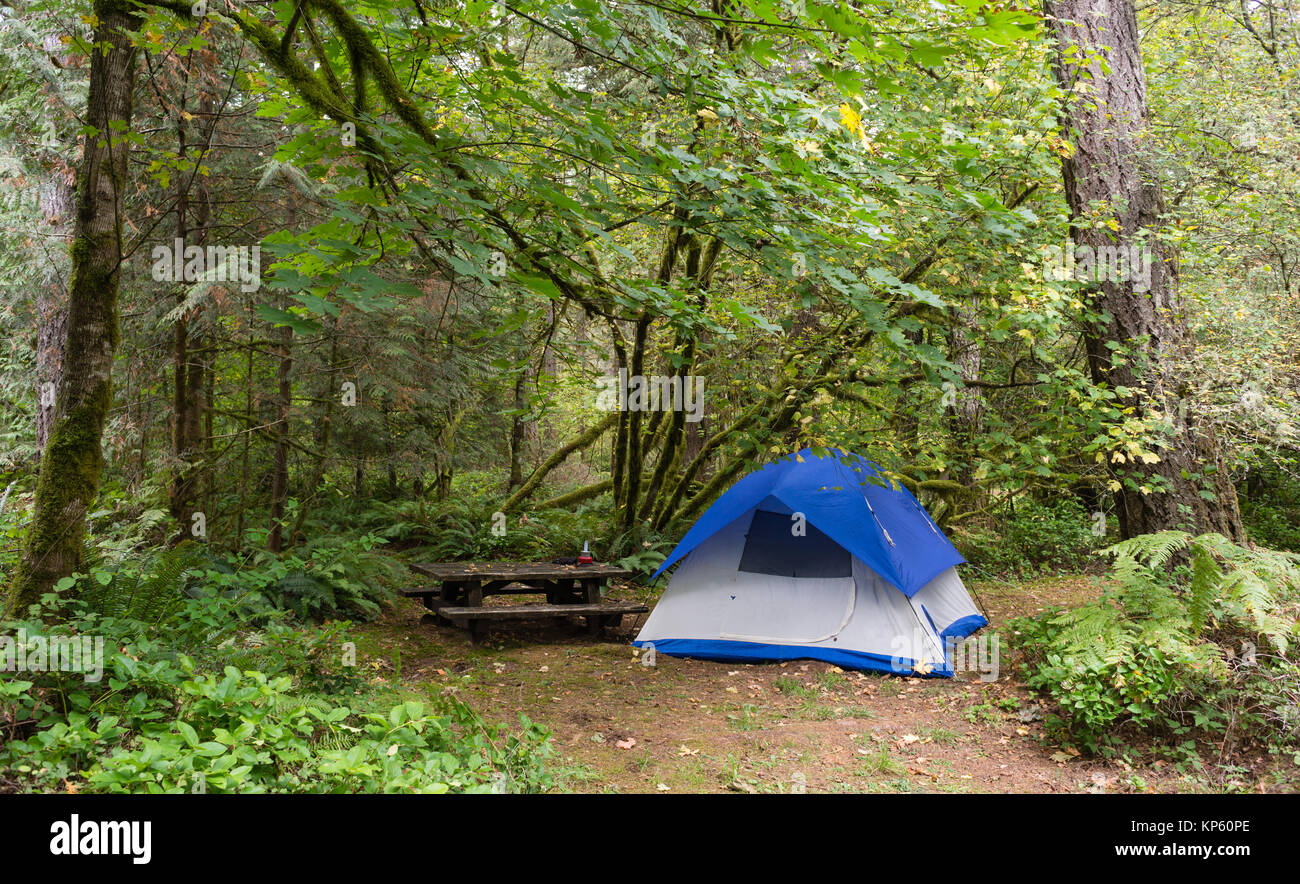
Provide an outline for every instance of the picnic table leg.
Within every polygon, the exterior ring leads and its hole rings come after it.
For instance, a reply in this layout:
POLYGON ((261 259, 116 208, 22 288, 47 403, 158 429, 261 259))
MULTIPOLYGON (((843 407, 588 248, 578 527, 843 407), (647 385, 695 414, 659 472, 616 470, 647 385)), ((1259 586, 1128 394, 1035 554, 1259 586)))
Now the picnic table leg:
POLYGON ((442 618, 438 614, 431 595, 424 595, 420 597, 425 609, 431 613, 424 613, 420 619, 421 624, 440 622, 442 618))
MULTIPOLYGON (((425 607, 434 613, 424 615, 421 619, 422 623, 434 622, 439 625, 446 626, 453 625, 451 620, 444 616, 439 609, 439 605, 435 604, 431 594, 421 597, 425 607)), ((442 581, 439 585, 438 596, 440 603, 444 605, 451 605, 456 603, 456 597, 459 590, 456 581, 442 581)))
POLYGON ((598 578, 582 578, 583 593, 587 604, 599 604, 601 601, 601 585, 602 581, 598 578))
POLYGON ((467 581, 465 588, 467 599, 467 605, 471 607, 480 607, 483 603, 483 591, 481 582, 477 580, 467 581))
POLYGON ((473 619, 468 622, 471 645, 478 646, 486 639, 488 631, 488 624, 486 620, 478 619, 473 619))
POLYGON ((444 580, 440 586, 440 597, 445 603, 453 605, 457 602, 459 594, 464 590, 459 582, 450 580, 444 580))

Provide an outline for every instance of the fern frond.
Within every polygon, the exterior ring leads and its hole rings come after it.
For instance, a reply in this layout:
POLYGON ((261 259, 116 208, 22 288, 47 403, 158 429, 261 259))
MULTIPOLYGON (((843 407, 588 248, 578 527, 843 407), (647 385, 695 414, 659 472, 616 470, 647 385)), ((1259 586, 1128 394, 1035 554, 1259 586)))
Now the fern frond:
POLYGON ((1170 530, 1137 536, 1110 546, 1101 552, 1115 556, 1117 563, 1125 560, 1141 562, 1152 568, 1160 568, 1178 551, 1186 547, 1192 538, 1187 532, 1170 530))

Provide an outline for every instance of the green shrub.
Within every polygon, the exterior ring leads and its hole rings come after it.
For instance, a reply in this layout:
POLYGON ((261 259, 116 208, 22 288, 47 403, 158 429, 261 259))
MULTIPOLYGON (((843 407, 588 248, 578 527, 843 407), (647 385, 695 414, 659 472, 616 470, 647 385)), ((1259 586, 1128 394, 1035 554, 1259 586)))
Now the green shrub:
MULTIPOLYGON (((1182 532, 1160 532, 1110 546, 1116 582, 1096 603, 1012 622, 1030 687, 1047 693, 1061 708, 1061 725, 1074 740, 1096 752, 1108 731, 1123 725, 1160 728, 1181 735, 1190 728, 1221 729, 1223 690, 1242 691, 1251 673, 1236 676, 1216 635, 1251 636, 1266 641, 1283 668, 1295 666, 1286 660, 1297 624, 1285 606, 1300 584, 1300 576, 1291 557, 1267 550, 1247 550, 1214 533, 1194 537, 1182 532)), ((1259 733, 1264 740, 1275 740, 1276 733, 1259 733)))
POLYGON ((114 751, 85 773, 91 791, 126 792, 446 792, 527 791, 551 785, 539 764, 547 734, 524 718, 524 735, 499 745, 500 731, 487 726, 462 703, 441 697, 433 710, 411 700, 393 707, 385 714, 357 712, 346 706, 313 703, 290 694, 291 680, 226 667, 222 677, 198 674, 181 683, 178 713, 168 730, 114 751))
POLYGON ((1242 519, 1250 539, 1258 544, 1274 549, 1300 552, 1300 479, 1296 479, 1296 463, 1279 453, 1273 456, 1265 456, 1250 465, 1246 480, 1237 487, 1242 519))
POLYGON ((1085 570, 1105 539, 1093 533, 1094 519, 1074 497, 1063 496, 1049 502, 1041 502, 1030 499, 1017 501, 1013 513, 991 527, 956 529, 953 533, 953 542, 969 561, 983 570, 999 576, 1017 576, 1050 570, 1077 571, 1085 570))
POLYGON ((1209 645, 1197 646, 1185 641, 1179 630, 1157 620, 1126 621, 1106 624, 1103 641, 1108 639, 1113 647, 1125 647, 1125 654, 1088 655, 1077 642, 1078 621, 1068 612, 1050 620, 1016 621, 1012 626, 1021 632, 1020 647, 1035 660, 1026 682, 1030 688, 1045 691, 1058 703, 1070 733, 1086 747, 1096 752, 1099 737, 1120 720, 1143 728, 1161 720, 1165 703, 1182 691, 1193 691, 1194 685, 1218 660, 1209 645))
POLYGON ((1242 497, 1241 502, 1242 518, 1250 538, 1256 543, 1271 548, 1296 552, 1300 552, 1300 505, 1291 505, 1252 501, 1242 497))
POLYGON ((213 564, 213 560, 204 548, 187 540, 175 548, 156 551, 139 560, 125 560, 113 565, 92 568, 88 580, 82 581, 79 597, 92 611, 105 616, 123 617, 147 623, 159 623, 172 617, 184 603, 186 596, 185 590, 191 579, 213 564))
POLYGON ((0 791, 175 792, 426 792, 539 791, 554 786, 545 764, 550 753, 549 733, 522 717, 518 734, 488 725, 451 696, 369 710, 358 698, 359 681, 343 663, 344 623, 302 630, 290 624, 284 611, 251 612, 243 598, 218 594, 184 601, 169 619, 155 624, 97 613, 84 601, 64 597, 94 577, 77 577, 60 593, 50 593, 28 618, 0 623, 1 633, 46 641, 52 636, 102 638, 102 677, 67 671, 21 672, 0 682, 0 791), (348 691, 348 700, 320 691, 348 691))
POLYGON ((607 500, 590 501, 573 509, 526 510, 495 517, 501 501, 499 494, 485 497, 458 496, 435 504, 412 501, 393 503, 376 502, 363 513, 355 516, 371 531, 402 545, 406 556, 432 560, 547 560, 561 556, 575 556, 587 540, 599 557, 606 558, 619 553, 600 544, 611 523, 607 500))
POLYGON ((322 620, 336 618, 372 619, 379 614, 381 604, 390 603, 397 597, 392 586, 405 577, 405 567, 376 550, 387 540, 375 534, 348 537, 326 536, 276 555, 261 548, 262 532, 250 532, 250 547, 258 550, 235 564, 217 562, 202 572, 196 591, 200 593, 236 594, 250 596, 250 605, 260 602, 290 611, 302 619, 322 620))

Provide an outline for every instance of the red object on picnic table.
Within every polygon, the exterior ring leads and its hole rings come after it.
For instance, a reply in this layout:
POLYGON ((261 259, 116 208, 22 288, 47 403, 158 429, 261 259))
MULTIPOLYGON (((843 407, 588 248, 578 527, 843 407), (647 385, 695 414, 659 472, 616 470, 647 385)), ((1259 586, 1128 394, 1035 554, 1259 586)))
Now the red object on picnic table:
POLYGON ((577 558, 577 562, 579 565, 590 564, 594 564, 594 558, 589 549, 589 542, 584 540, 584 548, 577 558))

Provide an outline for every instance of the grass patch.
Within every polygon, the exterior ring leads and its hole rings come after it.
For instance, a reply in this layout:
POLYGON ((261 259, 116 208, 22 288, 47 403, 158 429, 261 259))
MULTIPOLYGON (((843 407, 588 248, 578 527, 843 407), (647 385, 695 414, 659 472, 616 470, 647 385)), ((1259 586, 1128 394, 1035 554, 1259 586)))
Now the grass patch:
POLYGON ((784 695, 802 699, 810 699, 815 697, 819 694, 814 687, 805 684, 797 678, 787 675, 782 675, 775 679, 774 684, 775 688, 784 695))

